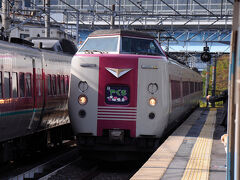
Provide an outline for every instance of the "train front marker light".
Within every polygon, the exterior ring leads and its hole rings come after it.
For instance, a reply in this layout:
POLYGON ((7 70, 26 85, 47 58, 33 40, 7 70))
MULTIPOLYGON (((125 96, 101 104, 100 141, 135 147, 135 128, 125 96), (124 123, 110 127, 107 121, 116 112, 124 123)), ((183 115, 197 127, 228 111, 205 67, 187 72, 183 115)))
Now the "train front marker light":
POLYGON ((153 98, 153 97, 149 99, 149 105, 153 107, 154 106, 155 106, 157 102, 155 98, 153 98))
POLYGON ((78 101, 80 105, 84 105, 87 104, 88 100, 87 96, 85 95, 81 95, 78 97, 78 101))
POLYGON ((80 81, 78 85, 79 90, 82 92, 84 92, 88 90, 88 83, 85 81, 80 81))
POLYGON ((149 119, 154 119, 155 117, 155 113, 151 112, 150 114, 149 112, 149 119))
POLYGON ((86 115, 86 111, 84 110, 80 110, 79 113, 80 118, 84 118, 86 115))
POLYGON ((150 83, 147 88, 148 92, 152 94, 156 93, 158 91, 158 87, 157 83, 150 83))

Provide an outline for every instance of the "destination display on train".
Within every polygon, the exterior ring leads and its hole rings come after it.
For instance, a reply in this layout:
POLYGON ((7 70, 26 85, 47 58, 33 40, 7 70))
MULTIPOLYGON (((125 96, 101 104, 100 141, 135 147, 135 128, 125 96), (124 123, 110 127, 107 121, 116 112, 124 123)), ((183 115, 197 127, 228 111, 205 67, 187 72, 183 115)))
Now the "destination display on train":
POLYGON ((128 86, 119 86, 113 85, 109 85, 106 87, 105 96, 105 102, 108 104, 125 105, 129 104, 129 101, 130 91, 128 86))

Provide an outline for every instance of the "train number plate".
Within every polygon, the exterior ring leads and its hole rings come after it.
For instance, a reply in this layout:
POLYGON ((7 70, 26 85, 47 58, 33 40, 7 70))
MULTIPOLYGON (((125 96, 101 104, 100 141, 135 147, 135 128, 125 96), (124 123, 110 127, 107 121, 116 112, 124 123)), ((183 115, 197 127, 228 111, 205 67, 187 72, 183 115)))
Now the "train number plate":
POLYGON ((128 86, 119 86, 113 85, 109 85, 106 87, 105 96, 105 102, 108 104, 125 105, 129 104, 129 99, 130 91, 128 86))

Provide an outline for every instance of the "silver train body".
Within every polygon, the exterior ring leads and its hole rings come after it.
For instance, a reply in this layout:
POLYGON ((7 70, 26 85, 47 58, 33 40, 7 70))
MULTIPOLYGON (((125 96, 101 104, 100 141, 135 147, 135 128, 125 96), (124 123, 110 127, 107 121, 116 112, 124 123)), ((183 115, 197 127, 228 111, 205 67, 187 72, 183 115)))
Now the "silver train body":
MULTIPOLYGON (((27 143, 33 147, 35 143, 41 145, 41 141, 47 142, 47 136, 46 131, 50 132, 55 128, 70 124, 67 109, 67 97, 69 84, 70 64, 73 53, 57 52, 49 51, 51 45, 52 51, 55 45, 60 43, 60 41, 53 39, 49 41, 46 39, 39 39, 36 41, 41 42, 42 49, 37 48, 26 45, 21 40, 15 39, 15 43, 11 43, 4 41, 0 41, 0 149, 2 160, 3 161, 9 158, 3 154, 17 147, 24 149, 27 143), (29 134, 28 142, 21 139, 29 134), (34 134, 38 134, 39 139, 34 139, 34 134), (17 42, 21 44, 16 44, 17 42)), ((55 130, 55 137, 59 136, 58 132, 55 130)), ((73 51, 75 51, 77 47, 73 46, 73 51)))
POLYGON ((72 60, 69 101, 69 111, 70 119, 75 133, 78 139, 80 150, 127 150, 134 150, 152 149, 156 148, 159 139, 185 115, 185 114, 198 105, 202 92, 202 79, 200 74, 181 64, 166 57, 160 46, 154 38, 148 34, 121 30, 110 30, 108 31, 96 31, 91 34, 72 60))

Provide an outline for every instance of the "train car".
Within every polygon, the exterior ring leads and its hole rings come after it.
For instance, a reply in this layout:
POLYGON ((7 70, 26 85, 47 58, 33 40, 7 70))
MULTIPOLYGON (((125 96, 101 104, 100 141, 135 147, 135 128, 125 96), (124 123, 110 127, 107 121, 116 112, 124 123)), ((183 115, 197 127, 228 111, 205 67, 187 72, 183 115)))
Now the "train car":
POLYGON ((20 153, 28 146, 32 148, 36 146, 44 145, 51 137, 53 142, 59 142, 65 131, 70 127, 70 123, 67 110, 67 97, 69 86, 69 80, 71 59, 77 50, 74 44, 67 40, 50 39, 40 38, 31 39, 31 42, 15 38, 11 38, 11 43, 4 41, 0 41, 0 152, 1 156, 0 161, 4 162, 16 155, 16 152, 20 153), (39 46, 42 48, 35 48, 34 45, 39 46))
POLYGON ((158 147, 160 138, 173 126, 178 123, 179 119, 193 108, 198 105, 201 95, 202 83, 201 75, 188 67, 173 60, 168 59, 157 41, 152 36, 147 33, 116 29, 114 30, 98 30, 89 35, 89 36, 72 60, 69 101, 69 110, 70 120, 78 140, 80 151, 126 151, 130 152, 141 151, 152 151, 158 147))

